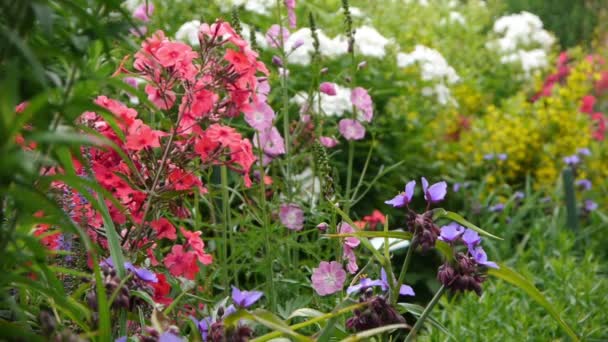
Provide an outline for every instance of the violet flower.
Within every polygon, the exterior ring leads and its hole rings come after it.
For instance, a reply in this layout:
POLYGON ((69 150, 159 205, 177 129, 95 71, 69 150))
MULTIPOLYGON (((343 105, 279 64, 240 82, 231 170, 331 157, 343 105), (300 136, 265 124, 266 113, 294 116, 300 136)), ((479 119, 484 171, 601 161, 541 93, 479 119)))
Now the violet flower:
POLYGON ((285 153, 284 141, 282 137, 276 127, 272 126, 256 133, 253 138, 253 145, 257 147, 262 149, 264 153, 273 158, 285 153))
POLYGON ((564 156, 563 160, 565 164, 570 166, 574 166, 580 163, 580 158, 577 156, 579 155, 573 155, 565 157, 564 156))
POLYGON ((243 111, 246 122, 253 128, 258 131, 263 131, 267 129, 271 129, 275 115, 273 109, 264 101, 259 101, 259 97, 257 102, 256 100, 254 104, 247 109, 243 111))
POLYGON ((592 184, 590 180, 584 179, 583 179, 576 181, 576 183, 575 184, 580 187, 581 187, 582 190, 587 191, 591 189, 592 188, 592 184))
POLYGON ((591 155, 591 151, 587 148, 580 148, 578 149, 577 150, 577 154, 581 155, 582 156, 589 156, 591 155))
POLYGON ((516 191, 518 192, 515 192, 513 196, 515 200, 521 200, 525 198, 525 194, 521 191, 516 191))
POLYGON ((488 210, 495 213, 502 212, 504 210, 505 206, 504 204, 500 203, 497 204, 489 207, 488 206, 488 210))
POLYGON ((481 246, 476 246, 478 247, 475 247, 471 254, 476 262, 484 266, 497 269, 499 268, 497 264, 495 262, 489 261, 486 253, 481 246))
POLYGON ((124 262, 125 269, 126 269, 132 272, 140 279, 146 282, 157 283, 158 279, 156 274, 148 270, 143 268, 139 268, 135 267, 132 263, 128 262, 124 262))
POLYGON ((242 291, 234 286, 232 286, 232 299, 235 304, 236 305, 242 308, 248 308, 259 300, 264 294, 260 291, 242 291))
POLYGON ((584 208, 587 212, 591 212, 596 210, 598 208, 598 204, 592 200, 585 200, 584 204, 584 208))
POLYGON ((396 208, 400 208, 406 206, 411 202, 414 192, 416 184, 416 180, 412 180, 405 185, 405 191, 399 194, 392 199, 384 202, 396 208))
POLYGON ((180 337, 172 333, 167 331, 160 335, 158 341, 161 342, 183 342, 184 340, 180 337))
POLYGON ((471 229, 466 229, 464 233, 462 235, 462 239, 465 244, 466 244, 470 251, 474 249, 475 246, 481 242, 481 238, 477 232, 471 229))

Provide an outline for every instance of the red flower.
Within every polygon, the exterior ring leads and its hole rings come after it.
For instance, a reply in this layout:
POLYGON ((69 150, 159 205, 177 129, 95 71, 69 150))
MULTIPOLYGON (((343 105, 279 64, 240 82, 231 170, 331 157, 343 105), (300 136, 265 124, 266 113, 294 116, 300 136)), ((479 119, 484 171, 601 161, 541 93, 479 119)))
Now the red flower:
POLYGON ((367 223, 372 230, 376 230, 378 229, 378 225, 384 225, 386 222, 386 216, 378 210, 374 210, 372 214, 372 215, 365 216, 363 217, 363 221, 367 223))
POLYGON ((592 115, 591 118, 595 123, 595 128, 592 133, 592 137, 596 140, 599 141, 603 141, 605 137, 607 128, 607 124, 608 120, 603 114, 604 113, 597 112, 592 115))
POLYGON ((156 52, 155 55, 159 62, 163 67, 170 67, 175 65, 179 62, 191 63, 192 59, 197 58, 197 53, 193 51, 189 45, 179 42, 162 41, 162 43, 156 52))
POLYGON ((176 168, 170 172, 168 176, 169 183, 173 185, 174 189, 179 191, 184 190, 190 190, 197 187, 199 191, 202 195, 208 191, 203 187, 201 180, 192 173, 188 173, 181 169, 176 168))
POLYGON ((198 259, 202 264, 207 265, 211 264, 213 259, 211 255, 204 252, 205 245, 200 236, 202 232, 201 231, 191 232, 187 230, 180 226, 180 230, 184 236, 187 240, 187 246, 192 248, 198 259))
POLYGON ((170 221, 165 218, 161 218, 151 222, 150 226, 155 230, 157 239, 165 238, 171 240, 176 240, 177 237, 176 232, 176 228, 172 225, 170 221))
POLYGON ((595 106, 596 101, 595 97, 592 95, 587 95, 582 98, 582 103, 580 107, 580 112, 590 114, 590 115, 594 113, 593 110, 594 104, 595 106))
POLYGON ((173 300, 166 295, 169 295, 171 291, 171 286, 167 281, 165 275, 161 273, 156 274, 158 280, 156 283, 152 283, 152 287, 154 288, 154 293, 153 300, 157 303, 163 304, 168 306, 173 300))
POLYGON ((199 271, 199 267, 197 263, 197 255, 193 252, 185 252, 183 245, 174 245, 170 253, 165 257, 164 264, 173 276, 182 276, 190 280, 194 280, 195 276, 199 271))
POLYGON ((159 109, 164 110, 170 109, 173 105, 176 99, 176 94, 172 91, 168 90, 164 92, 157 88, 149 84, 145 85, 145 91, 148 96, 148 99, 158 107, 159 109))

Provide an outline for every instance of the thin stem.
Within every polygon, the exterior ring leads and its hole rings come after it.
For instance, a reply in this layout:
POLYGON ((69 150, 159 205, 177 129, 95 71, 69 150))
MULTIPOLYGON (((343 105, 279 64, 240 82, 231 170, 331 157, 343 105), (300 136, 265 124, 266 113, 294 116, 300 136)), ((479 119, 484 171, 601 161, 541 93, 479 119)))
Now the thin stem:
POLYGON ((415 237, 410 240, 410 245, 408 246, 408 250, 403 264, 400 272, 399 277, 397 282, 396 293, 394 293, 394 297, 393 297, 391 302, 396 303, 399 297, 399 292, 402 284, 404 283, 405 279, 405 275, 407 271, 414 251, 416 246, 416 241, 415 237))
POLYGON ((444 293, 446 289, 445 285, 442 285, 431 300, 424 310, 420 316, 412 329, 409 333, 405 340, 407 342, 413 341, 416 335, 424 323, 424 322, 432 310, 444 293))
POLYGON ((344 208, 345 208, 345 213, 349 214, 351 203, 350 195, 352 182, 353 165, 354 155, 354 143, 351 139, 350 141, 349 139, 348 161, 347 172, 347 180, 345 198, 347 201, 344 208))
MULTIPOLYGON (((230 206, 228 184, 228 175, 227 168, 224 164, 221 167, 221 182, 222 204, 223 219, 222 246, 222 255, 223 263, 227 263, 228 259, 228 251, 230 222, 230 218, 229 207, 230 206)), ((226 294, 228 293, 229 279, 228 264, 222 265, 223 273, 223 282, 224 290, 226 294)))

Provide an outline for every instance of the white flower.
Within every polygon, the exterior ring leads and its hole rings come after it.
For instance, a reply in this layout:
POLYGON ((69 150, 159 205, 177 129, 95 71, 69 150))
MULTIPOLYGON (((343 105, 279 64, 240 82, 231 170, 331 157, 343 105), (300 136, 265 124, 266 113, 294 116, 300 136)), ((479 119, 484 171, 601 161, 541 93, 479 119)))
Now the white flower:
POLYGON ((446 80, 449 85, 457 82, 461 79, 456 72, 447 62, 444 58, 438 51, 422 45, 417 45, 412 53, 397 53, 397 66, 403 68, 416 63, 419 65, 421 73, 421 78, 426 81, 439 81, 446 80))
MULTIPOLYGON (((289 54, 287 59, 289 63, 302 65, 306 65, 310 64, 311 59, 311 55, 314 50, 313 42, 314 42, 310 28, 301 28, 291 34, 285 43, 285 52, 289 54), (295 49, 293 48, 297 43, 302 45, 295 49)), ((321 31, 317 31, 318 34, 321 31)))
POLYGON ((546 52, 542 49, 536 49, 528 51, 520 50, 513 53, 501 57, 501 62, 505 64, 508 63, 517 63, 521 64, 523 70, 526 76, 530 76, 533 71, 541 69, 548 67, 548 60, 546 52))
MULTIPOLYGON (((319 111, 318 99, 319 93, 315 94, 312 100, 313 111, 322 113, 328 116, 335 116, 340 117, 344 115, 344 113, 352 111, 351 93, 351 89, 335 84, 336 91, 336 95, 330 96, 322 93, 320 94, 321 108, 319 111)), ((301 106, 307 105, 308 101, 307 94, 306 92, 299 92, 290 100, 293 102, 301 106)))
POLYGON ((146 0, 127 0, 123 2, 123 6, 131 12, 133 12, 146 0))
MULTIPOLYGON (((268 48, 268 44, 264 35, 260 32, 256 30, 255 33, 255 38, 257 46, 263 49, 264 49, 268 48)), ((246 24, 241 22, 240 24, 242 29, 241 32, 242 37, 251 44, 252 40, 251 39, 251 28, 250 26, 246 24)))
POLYGON ((449 18, 451 22, 458 23, 464 26, 466 24, 466 20, 464 16, 460 13, 456 11, 451 11, 449 15, 449 18))
POLYGON ((543 29, 543 24, 539 17, 531 13, 525 11, 518 14, 514 14, 501 17, 494 23, 493 31, 501 36, 496 42, 500 50, 507 52, 516 50, 519 46, 537 44, 541 45, 544 49, 549 49, 556 40, 548 32, 543 29))
POLYGON ((234 6, 239 7, 243 6, 245 10, 258 14, 263 15, 270 15, 272 10, 276 4, 276 0, 223 0, 216 2, 219 4, 221 11, 227 12, 231 10, 234 6))
POLYGON ((355 44, 355 50, 360 54, 364 56, 368 56, 372 57, 381 58, 385 56, 385 46, 391 42, 379 33, 376 29, 370 26, 365 25, 356 29, 354 34, 355 44))
POLYGON ((182 24, 175 34, 175 39, 188 43, 193 46, 198 46, 199 42, 198 35, 201 24, 200 20, 193 20, 182 24))
POLYGON ((296 187, 293 192, 297 195, 298 199, 306 201, 312 201, 312 203, 315 203, 319 197, 321 190, 321 181, 318 177, 314 177, 313 171, 310 167, 305 169, 302 173, 295 175, 292 177, 296 184, 296 187))

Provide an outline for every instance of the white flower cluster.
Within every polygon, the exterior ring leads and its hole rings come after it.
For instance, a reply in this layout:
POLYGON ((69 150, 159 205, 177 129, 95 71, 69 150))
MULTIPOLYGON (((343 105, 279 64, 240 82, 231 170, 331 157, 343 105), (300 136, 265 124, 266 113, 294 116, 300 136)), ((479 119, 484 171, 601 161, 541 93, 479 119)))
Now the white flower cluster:
POLYGON ((220 9, 225 12, 231 11, 234 6, 238 7, 243 6, 244 9, 251 12, 262 15, 267 15, 271 14, 271 10, 276 6, 276 0, 222 0, 216 2, 220 5, 220 9))
MULTIPOLYGON (((200 20, 193 20, 183 24, 176 32, 175 37, 178 40, 188 43, 193 46, 198 46, 199 44, 198 36, 201 24, 200 20)), ((266 40, 263 34, 256 31, 255 35, 256 39, 256 44, 262 48, 266 48, 267 44, 266 40)), ((242 30, 242 35, 244 39, 251 43, 250 31, 250 27, 246 24, 240 23, 242 30)))
POLYGON ((423 95, 428 96, 436 95, 438 102, 443 105, 447 104, 450 102, 455 103, 450 94, 450 91, 446 84, 450 85, 458 82, 460 78, 454 69, 450 66, 442 55, 438 51, 422 45, 417 45, 412 53, 405 53, 401 52, 397 54, 397 63, 398 67, 403 68, 416 64, 419 66, 422 80, 435 82, 434 87, 425 87, 422 91, 423 95))
MULTIPOLYGON (((336 95, 332 96, 320 93, 320 109, 319 108, 319 98, 316 98, 319 94, 315 94, 312 100, 312 110, 316 112, 323 113, 324 115, 341 117, 347 112, 351 112, 353 107, 351 100, 351 90, 352 89, 335 84, 336 91, 336 95)), ((290 101, 302 107, 308 105, 308 99, 307 92, 302 91, 295 94, 295 95, 290 101)))
POLYGON ((550 33, 543 29, 543 24, 539 17, 531 13, 525 11, 518 14, 514 14, 501 17, 494 23, 493 31, 501 37, 494 41, 492 41, 487 45, 491 48, 496 48, 502 55, 501 62, 505 64, 508 63, 520 63, 527 77, 535 70, 544 68, 548 66, 547 53, 554 44, 555 39, 550 33))

